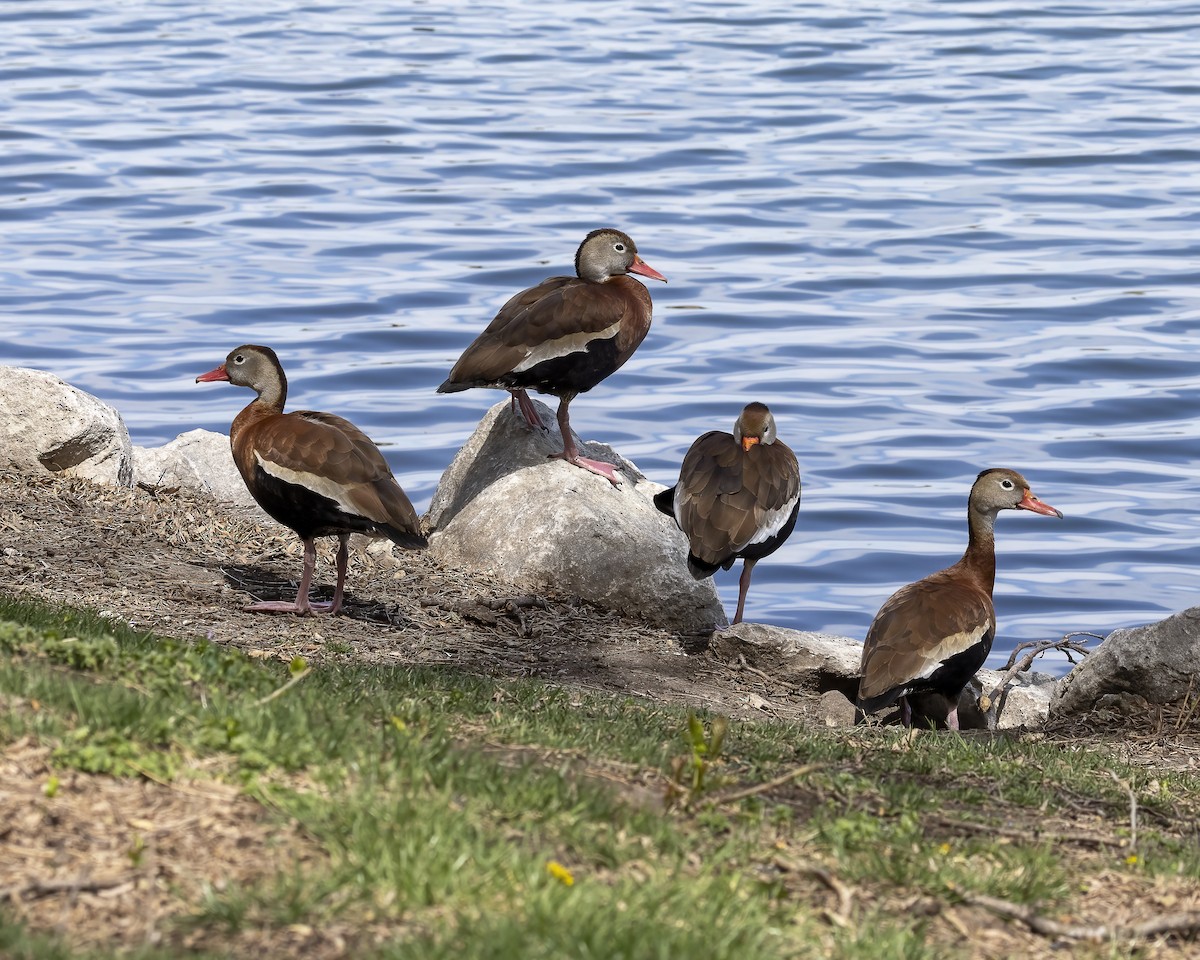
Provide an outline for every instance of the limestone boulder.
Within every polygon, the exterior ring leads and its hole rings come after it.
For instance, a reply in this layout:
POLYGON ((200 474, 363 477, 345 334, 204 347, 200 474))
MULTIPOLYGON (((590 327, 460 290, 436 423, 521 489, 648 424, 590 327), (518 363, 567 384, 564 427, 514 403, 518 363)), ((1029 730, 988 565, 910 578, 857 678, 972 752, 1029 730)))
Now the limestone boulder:
POLYGON ((1117 704, 1124 713, 1130 703, 1167 704, 1179 701, 1193 691, 1195 677, 1200 674, 1200 607, 1192 607, 1153 624, 1116 630, 1109 635, 1059 683, 1050 708, 1053 716, 1064 717, 1086 713, 1098 707, 1110 709, 1117 704))
POLYGON ((0 468, 26 473, 47 472, 129 487, 133 483, 132 446, 128 432, 119 414, 113 407, 44 371, 15 367, 0 366, 0 468))
MULTIPOLYGON (((863 644, 853 639, 829 634, 805 632, 760 623, 742 623, 717 633, 711 642, 714 655, 729 662, 741 660, 758 670, 788 680, 809 691, 822 694, 820 716, 830 725, 853 722, 853 711, 835 701, 837 697, 852 705, 857 689, 863 644)), ((959 716, 962 729, 1027 728, 1042 726, 1047 718, 1054 678, 1040 674, 1019 675, 988 717, 978 705, 980 691, 991 691, 1001 680, 1000 672, 985 669, 978 673, 975 682, 964 690, 959 700, 959 716)), ((943 698, 932 695, 912 698, 915 723, 925 716, 945 716, 948 706, 943 698)))
POLYGON ((490 410, 443 475, 425 521, 432 531, 429 552, 441 562, 491 574, 534 591, 577 596, 591 603, 685 632, 704 631, 727 621, 711 579, 696 581, 687 573, 687 542, 670 518, 658 512, 650 498, 663 486, 649 482, 633 465, 604 444, 580 443, 581 455, 620 466, 621 486, 616 488, 600 477, 547 456, 563 449, 552 410, 535 401, 549 429, 545 432, 531 430, 504 400, 490 410))
POLYGON ((182 434, 163 446, 153 448, 133 447, 134 482, 149 487, 176 487, 205 492, 217 500, 248 506, 256 506, 233 460, 228 436, 208 430, 197 429, 182 434))

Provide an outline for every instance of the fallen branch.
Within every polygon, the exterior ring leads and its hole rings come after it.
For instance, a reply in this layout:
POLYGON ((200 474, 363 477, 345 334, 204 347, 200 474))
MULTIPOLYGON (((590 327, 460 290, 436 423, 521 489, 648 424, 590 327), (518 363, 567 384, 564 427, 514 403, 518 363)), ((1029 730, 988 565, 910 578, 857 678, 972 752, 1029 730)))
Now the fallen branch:
POLYGON ((0 903, 11 901, 18 902, 24 899, 44 897, 64 892, 75 893, 92 893, 120 887, 136 881, 138 874, 126 874, 109 880, 96 880, 80 877, 64 880, 34 880, 22 885, 16 885, 0 889, 0 903))
POLYGON ((1032 931, 1041 935, 1099 942, 1114 940, 1137 940, 1169 934, 1186 935, 1200 932, 1200 911, 1165 915, 1151 920, 1129 926, 1064 924, 1044 917, 1031 908, 990 896, 955 891, 964 902, 979 906, 997 915, 1022 922, 1032 931))
POLYGON ((979 698, 979 707, 989 719, 989 728, 994 728, 997 717, 993 715, 992 707, 997 707, 996 713, 1016 675, 1028 671, 1035 659, 1052 650, 1062 651, 1074 663, 1073 654, 1086 656, 1091 652, 1086 646, 1071 639, 1077 636, 1086 636, 1102 639, 1096 635, 1076 632, 1067 634, 1058 641, 1029 641, 1018 644, 1011 653, 1000 679, 990 692, 982 694, 979 698), (1020 660, 1016 659, 1023 651, 1028 651, 1020 660))
POLYGON ((715 804, 726 804, 752 797, 788 783, 806 774, 822 768, 825 764, 809 764, 794 769, 770 781, 722 795, 708 798, 708 802, 715 804))

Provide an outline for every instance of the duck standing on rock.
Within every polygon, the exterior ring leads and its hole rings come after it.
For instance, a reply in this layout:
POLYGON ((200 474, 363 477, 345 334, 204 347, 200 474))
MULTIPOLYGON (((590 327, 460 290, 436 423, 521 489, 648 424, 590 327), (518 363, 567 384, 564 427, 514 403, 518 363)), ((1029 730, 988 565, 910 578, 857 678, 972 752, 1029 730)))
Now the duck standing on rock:
POLYGON ((456 392, 476 387, 508 389, 525 420, 534 428, 545 428, 526 391, 532 389, 559 397, 557 419, 563 441, 563 453, 553 455, 619 485, 613 465, 580 457, 569 423, 568 406, 574 397, 589 390, 623 365, 644 339, 651 325, 652 301, 645 287, 627 275, 631 273, 667 282, 665 277, 642 260, 632 239, 620 230, 605 228, 589 232, 575 253, 576 277, 552 277, 512 297, 457 361, 438 393, 456 392))
POLYGON ((655 495, 654 501, 659 510, 673 517, 689 541, 688 568, 697 580, 711 575, 719 568, 729 569, 739 557, 744 560, 734 625, 741 622, 754 564, 780 547, 794 529, 802 491, 798 461, 792 450, 777 439, 776 423, 767 405, 755 402, 746 405, 737 419, 733 434, 713 430, 699 437, 684 456, 677 485, 655 495))
POLYGON ((994 524, 999 510, 1020 509, 1062 518, 1062 512, 1035 497, 1023 475, 1011 469, 993 468, 980 473, 972 486, 968 503, 969 542, 963 557, 955 564, 898 590, 883 604, 867 632, 861 664, 858 707, 867 714, 900 701, 901 723, 911 727, 912 715, 907 695, 925 691, 937 692, 952 701, 945 723, 951 729, 958 729, 957 705, 961 691, 986 661, 997 629, 992 595, 995 576, 994 524))
POLYGON ((294 530, 304 544, 304 569, 295 602, 258 602, 243 609, 256 612, 337 613, 341 610, 348 558, 348 541, 351 533, 388 538, 404 548, 424 548, 427 544, 414 509, 376 445, 352 423, 333 414, 311 411, 284 412, 288 382, 275 352, 264 346, 244 345, 230 352, 223 365, 197 377, 196 382, 224 381, 253 389, 258 396, 233 419, 230 436, 233 458, 252 496, 271 517, 294 530), (337 582, 332 603, 314 603, 308 598, 316 560, 314 537, 337 536, 340 542, 337 557, 337 582))

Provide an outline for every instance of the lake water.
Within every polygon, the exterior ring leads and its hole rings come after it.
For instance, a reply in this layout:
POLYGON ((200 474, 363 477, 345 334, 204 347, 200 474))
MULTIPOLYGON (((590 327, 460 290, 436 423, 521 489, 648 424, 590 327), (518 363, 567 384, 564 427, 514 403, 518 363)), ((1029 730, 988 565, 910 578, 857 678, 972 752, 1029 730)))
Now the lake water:
MULTIPOLYGON (((512 292, 570 268, 577 243, 593 226, 621 226, 671 284, 651 284, 656 323, 626 367, 571 406, 579 434, 611 443, 653 479, 672 483, 687 445, 708 428, 728 429, 745 401, 768 402, 804 470, 804 502, 791 542, 757 567, 748 618, 859 637, 893 588, 955 560, 965 544, 965 496, 978 469, 1015 465, 1066 520, 1005 513, 998 523, 997 662, 1013 642, 1147 622, 1200 601, 1200 479, 1196 474, 1200 285, 1200 4, 1088 2, 1033 7, 1007 2, 728 2, 587 4, 419 2, 292 3, 9 0, 0 7, 0 361, 48 369, 119 407, 137 444, 156 445, 194 427, 225 430, 248 394, 191 382, 243 341, 275 346, 292 380, 291 404, 342 413, 378 440, 420 510, 455 451, 499 393, 434 394, 455 358, 512 292)), ((717 577, 729 610, 736 596, 736 570, 717 577)))

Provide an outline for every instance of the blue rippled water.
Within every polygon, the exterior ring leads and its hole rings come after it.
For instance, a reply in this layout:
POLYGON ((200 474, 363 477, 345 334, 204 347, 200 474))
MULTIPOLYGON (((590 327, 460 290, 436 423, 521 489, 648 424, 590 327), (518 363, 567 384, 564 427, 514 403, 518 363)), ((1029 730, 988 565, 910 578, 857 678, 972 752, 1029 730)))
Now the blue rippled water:
MULTIPOLYGON (((572 406, 580 434, 612 443, 654 479, 670 483, 691 439, 713 426, 726 429, 747 399, 767 401, 805 470, 805 498, 793 540, 756 570, 749 618, 859 636, 893 588, 955 559, 963 547, 965 494, 980 467, 1016 465, 1065 521, 1008 513, 999 520, 998 660, 1014 642, 1150 621, 1200 600, 1195 354, 1200 210, 1200 4, 1088 2, 1032 7, 1005 0, 939 2, 606 4, 361 2, 349 3, 10 0, 0 8, 0 289, 5 362, 47 368, 119 407, 137 443, 155 445, 196 426, 224 430, 246 396, 191 382, 242 341, 266 342, 280 351, 293 383, 292 403, 346 414, 380 442, 419 509, 494 393, 433 394, 455 357, 513 291, 569 268, 582 234, 600 224, 624 227, 671 285, 654 285, 656 325, 627 367, 572 406)), ((730 605, 737 571, 718 580, 730 605)))

